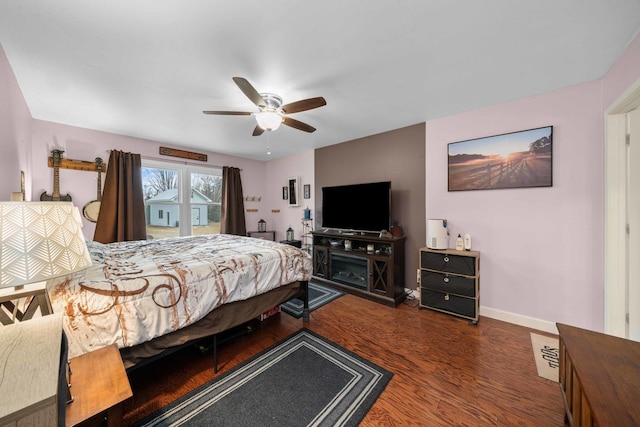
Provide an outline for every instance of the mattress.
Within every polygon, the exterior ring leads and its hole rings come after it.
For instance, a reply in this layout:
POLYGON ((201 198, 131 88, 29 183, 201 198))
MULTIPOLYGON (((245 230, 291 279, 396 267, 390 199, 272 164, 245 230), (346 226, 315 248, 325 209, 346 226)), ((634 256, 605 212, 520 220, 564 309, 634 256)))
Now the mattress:
POLYGON ((69 341, 69 358, 74 357, 114 343, 121 349, 135 346, 184 328, 195 323, 222 305, 250 299, 291 283, 310 280, 312 272, 312 263, 309 254, 293 246, 259 239, 221 234, 102 244, 92 241, 88 243, 93 265, 83 271, 48 281, 47 288, 53 311, 63 314, 63 327, 69 341))

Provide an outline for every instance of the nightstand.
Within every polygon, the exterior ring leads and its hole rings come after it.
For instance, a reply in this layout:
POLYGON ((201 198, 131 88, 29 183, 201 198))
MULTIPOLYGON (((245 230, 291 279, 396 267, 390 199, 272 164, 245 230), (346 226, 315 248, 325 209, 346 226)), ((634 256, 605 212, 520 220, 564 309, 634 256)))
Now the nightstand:
POLYGON ((66 412, 66 426, 87 425, 102 425, 105 418, 107 426, 121 426, 123 414, 122 403, 133 395, 120 353, 116 345, 112 345, 69 359, 71 373, 70 377, 72 402, 67 405, 66 412))
POLYGON ((2 377, 0 384, 0 426, 56 426, 63 413, 66 399, 59 394, 64 386, 64 380, 60 374, 61 359, 63 359, 62 334, 62 317, 59 313, 0 327, 0 365, 2 369, 2 377))
POLYGON ((287 244, 300 248, 302 247, 302 241, 300 240, 281 240, 280 243, 287 244))
POLYGON ((246 236, 250 237, 268 240, 275 241, 275 231, 248 231, 246 236))
POLYGON ((451 249, 438 250, 426 248, 420 248, 419 256, 420 302, 420 308, 426 308, 450 314, 469 319, 473 324, 477 324, 479 316, 480 253, 476 251, 463 251, 451 249))
POLYGON ((8 325, 13 323, 32 319, 39 306, 42 316, 48 315, 52 312, 50 304, 46 294, 46 280, 17 287, 12 287, 0 289, 0 307, 4 307, 9 312, 13 314, 10 318, 4 311, 0 310, 0 322, 4 325, 8 325), (32 297, 32 298, 24 312, 18 311, 17 299, 32 297))

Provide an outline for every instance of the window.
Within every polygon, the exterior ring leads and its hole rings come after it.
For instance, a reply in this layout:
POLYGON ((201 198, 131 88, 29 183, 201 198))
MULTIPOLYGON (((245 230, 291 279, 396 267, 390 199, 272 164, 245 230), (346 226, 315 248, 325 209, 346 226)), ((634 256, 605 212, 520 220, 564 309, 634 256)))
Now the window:
POLYGON ((168 162, 142 160, 142 175, 147 232, 150 237, 157 238, 219 233, 220 227, 222 180, 221 168, 217 168, 180 165, 168 162))

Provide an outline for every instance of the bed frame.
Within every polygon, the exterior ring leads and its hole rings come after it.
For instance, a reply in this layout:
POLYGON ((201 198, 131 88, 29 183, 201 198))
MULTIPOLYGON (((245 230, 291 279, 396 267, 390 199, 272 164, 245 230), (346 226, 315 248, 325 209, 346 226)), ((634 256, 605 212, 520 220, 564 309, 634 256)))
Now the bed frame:
POLYGON ((217 354, 218 334, 222 333, 256 318, 261 314, 274 307, 292 299, 297 298, 303 300, 303 322, 309 322, 309 304, 308 281, 300 281, 282 286, 265 293, 246 300, 238 301, 223 305, 212 311, 206 316, 188 327, 134 346, 120 349, 121 354, 125 368, 130 371, 145 365, 194 343, 198 340, 213 336, 214 372, 218 371, 217 354))

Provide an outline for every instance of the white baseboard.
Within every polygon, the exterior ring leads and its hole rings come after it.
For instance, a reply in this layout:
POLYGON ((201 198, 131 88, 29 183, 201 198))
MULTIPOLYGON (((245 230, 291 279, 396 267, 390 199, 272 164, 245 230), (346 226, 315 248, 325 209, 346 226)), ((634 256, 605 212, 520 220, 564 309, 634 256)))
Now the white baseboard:
POLYGON ((480 309, 480 315, 530 328, 557 335, 558 331, 554 322, 547 321, 518 314, 481 306, 480 309))
MULTIPOLYGON (((522 326, 557 335, 558 331, 554 322, 547 321, 515 313, 504 311, 482 306, 480 306, 480 315, 502 321, 522 326)), ((418 300, 420 300, 420 295, 419 288, 413 289, 405 288, 405 292, 414 296, 418 300)))

